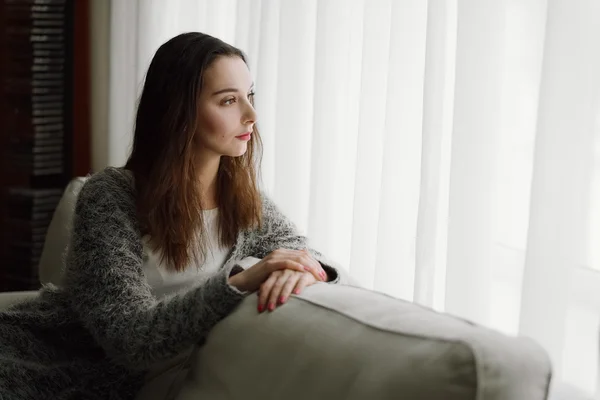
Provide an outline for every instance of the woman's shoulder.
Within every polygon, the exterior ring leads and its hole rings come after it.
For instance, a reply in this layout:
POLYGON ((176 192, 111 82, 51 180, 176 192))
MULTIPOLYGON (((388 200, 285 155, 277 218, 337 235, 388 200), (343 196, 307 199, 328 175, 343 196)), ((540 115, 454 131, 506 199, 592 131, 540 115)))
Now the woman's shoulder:
POLYGON ((272 226, 284 226, 287 228, 295 227, 292 222, 288 219, 283 211, 273 198, 269 194, 261 189, 260 194, 262 205, 262 218, 263 224, 267 226, 267 229, 271 229, 272 226))
POLYGON ((108 190, 120 190, 124 188, 133 188, 133 174, 128 170, 122 167, 107 167, 102 170, 88 175, 86 182, 86 186, 98 187, 99 188, 104 188, 108 190))
POLYGON ((129 206, 135 204, 135 191, 132 172, 120 167, 106 167, 105 169, 89 175, 80 191, 78 203, 85 202, 83 203, 97 202, 101 200, 125 206, 129 206))
POLYGON ((271 210, 269 209, 278 208, 276 204, 269 194, 263 189, 259 190, 261 205, 263 209, 263 213, 266 210, 271 210))

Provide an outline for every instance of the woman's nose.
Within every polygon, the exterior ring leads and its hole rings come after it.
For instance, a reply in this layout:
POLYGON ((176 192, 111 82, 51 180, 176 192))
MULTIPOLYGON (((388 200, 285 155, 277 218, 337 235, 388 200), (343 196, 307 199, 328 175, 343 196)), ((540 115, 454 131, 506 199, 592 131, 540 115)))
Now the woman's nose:
POLYGON ((246 124, 255 123, 257 118, 257 115, 255 110, 252 104, 248 103, 243 118, 243 123, 246 124))

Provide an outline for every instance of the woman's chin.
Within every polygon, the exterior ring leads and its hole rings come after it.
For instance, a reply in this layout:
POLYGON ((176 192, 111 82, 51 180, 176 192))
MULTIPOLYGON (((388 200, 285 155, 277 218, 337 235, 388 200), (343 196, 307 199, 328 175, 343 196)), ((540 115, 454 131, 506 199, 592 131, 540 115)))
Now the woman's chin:
POLYGON ((226 156, 233 157, 240 157, 244 155, 247 151, 247 143, 246 145, 245 143, 240 146, 227 152, 226 156))

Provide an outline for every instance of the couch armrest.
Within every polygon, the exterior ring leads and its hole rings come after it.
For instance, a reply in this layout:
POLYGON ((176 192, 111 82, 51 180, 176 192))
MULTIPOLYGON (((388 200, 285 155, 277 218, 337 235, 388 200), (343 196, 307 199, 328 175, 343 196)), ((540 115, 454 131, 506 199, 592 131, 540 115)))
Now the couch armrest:
POLYGON ((248 296, 236 310, 213 328, 206 341, 190 358, 191 367, 182 384, 177 399, 217 398, 225 387, 229 398, 253 398, 299 400, 310 399, 383 400, 408 399, 431 400, 546 400, 551 373, 550 359, 544 349, 530 339, 511 337, 475 324, 373 291, 344 285, 316 284, 305 289, 301 296, 292 296, 284 306, 272 312, 257 313, 257 296, 248 296))
POLYGON ((37 296, 39 292, 37 291, 19 291, 15 292, 0 292, 0 310, 5 309, 10 306, 21 301, 33 298, 37 296))

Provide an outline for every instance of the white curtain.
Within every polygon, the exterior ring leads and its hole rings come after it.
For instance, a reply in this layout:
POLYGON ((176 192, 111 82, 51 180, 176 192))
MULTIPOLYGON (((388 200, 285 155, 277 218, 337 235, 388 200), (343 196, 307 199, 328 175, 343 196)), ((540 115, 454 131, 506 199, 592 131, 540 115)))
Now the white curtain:
POLYGON ((149 61, 160 44, 181 31, 203 31, 244 49, 256 81, 259 124, 265 142, 262 182, 280 206, 317 247, 347 267, 351 274, 367 287, 459 315, 507 333, 532 336, 547 349, 555 365, 556 377, 595 394, 598 386, 598 332, 600 318, 600 0, 120 0, 111 2, 108 165, 122 165, 128 153, 136 101, 149 61))

